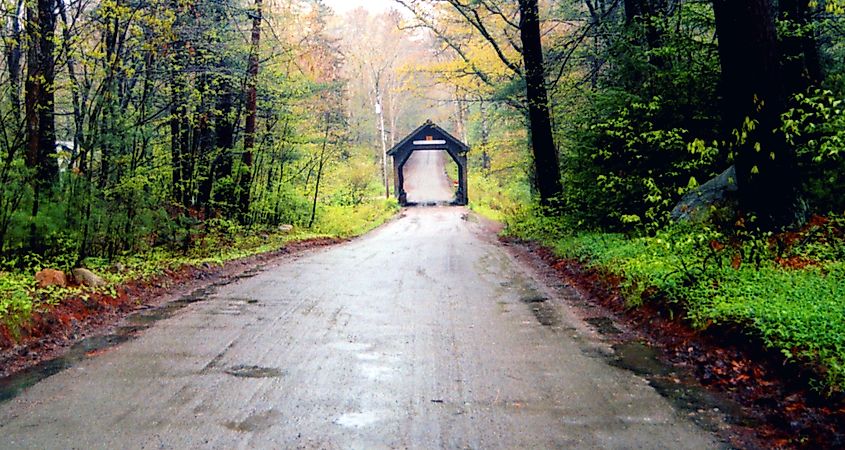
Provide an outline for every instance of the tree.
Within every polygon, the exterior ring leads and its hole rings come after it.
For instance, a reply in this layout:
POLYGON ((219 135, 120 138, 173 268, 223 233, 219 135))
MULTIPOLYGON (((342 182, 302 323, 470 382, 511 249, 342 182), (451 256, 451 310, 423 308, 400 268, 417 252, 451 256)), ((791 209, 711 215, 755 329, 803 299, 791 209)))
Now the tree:
POLYGON ((13 117, 16 121, 20 119, 20 103, 21 89, 20 80, 21 76, 22 42, 22 17, 25 5, 25 0, 15 0, 15 8, 7 13, 8 29, 9 35, 6 41, 6 60, 10 86, 9 93, 9 99, 12 109, 13 117))
POLYGON ((536 183, 542 203, 549 205, 562 193, 558 155, 553 136, 546 83, 540 29, 540 23, 537 0, 519 0, 520 19, 519 24, 522 47, 522 54, 525 70, 526 95, 532 144, 534 155, 536 183))
POLYGON ((246 96, 246 117, 244 133, 244 151, 242 160, 244 169, 241 175, 239 207, 241 211, 242 220, 245 220, 249 211, 252 180, 253 150, 255 146, 257 115, 258 117, 257 88, 259 69, 259 58, 261 35, 262 11, 262 0, 255 0, 253 10, 251 14, 252 21, 251 44, 248 66, 246 96))
POLYGON ((27 29, 30 43, 27 54, 27 69, 25 106, 27 143, 26 162, 33 171, 33 199, 31 212, 32 222, 30 228, 31 247, 36 247, 37 233, 36 218, 39 212, 41 198, 46 190, 50 188, 58 173, 57 160, 53 157, 56 141, 54 107, 55 98, 54 91, 55 70, 54 53, 55 46, 56 8, 55 0, 37 0, 34 5, 28 5, 26 9, 27 17, 27 29))
POLYGON ((777 35, 770 0, 713 0, 722 72, 723 120, 725 129, 734 131, 731 141, 734 148, 741 208, 746 212, 757 216, 761 226, 768 228, 785 226, 795 222, 798 209, 798 178, 795 149, 788 145, 780 128, 780 115, 784 112, 785 94, 782 88, 777 35))

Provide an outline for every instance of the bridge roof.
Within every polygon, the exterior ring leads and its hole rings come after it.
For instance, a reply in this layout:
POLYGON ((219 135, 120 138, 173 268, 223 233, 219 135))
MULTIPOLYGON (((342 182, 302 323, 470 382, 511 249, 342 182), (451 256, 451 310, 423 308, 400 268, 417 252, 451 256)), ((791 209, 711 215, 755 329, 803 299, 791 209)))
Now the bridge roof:
POLYGON ((389 150, 386 155, 393 156, 402 151, 413 150, 424 150, 443 149, 453 150, 459 153, 465 153, 469 150, 468 146, 434 123, 430 120, 428 120, 389 150), (414 142, 421 141, 431 141, 433 140, 446 141, 441 145, 418 145, 414 142))

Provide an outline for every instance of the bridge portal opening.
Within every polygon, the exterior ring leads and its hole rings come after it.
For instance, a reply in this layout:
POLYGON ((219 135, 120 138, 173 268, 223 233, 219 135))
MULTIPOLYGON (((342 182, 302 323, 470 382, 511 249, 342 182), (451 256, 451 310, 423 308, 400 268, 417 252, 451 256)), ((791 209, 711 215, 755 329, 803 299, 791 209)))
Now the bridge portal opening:
POLYGON ((445 150, 430 150, 428 151, 415 151, 409 158, 403 168, 405 181, 404 188, 407 194, 407 205, 438 205, 451 204, 455 202, 458 186, 458 175, 460 169, 458 165, 445 150))
POLYGON ((430 121, 427 121, 386 153, 393 159, 394 179, 394 192, 400 204, 404 206, 448 203, 455 205, 468 205, 467 186, 467 153, 470 147, 430 121), (452 163, 456 166, 453 171, 448 169, 452 163), (455 187, 449 190, 450 184, 455 187))

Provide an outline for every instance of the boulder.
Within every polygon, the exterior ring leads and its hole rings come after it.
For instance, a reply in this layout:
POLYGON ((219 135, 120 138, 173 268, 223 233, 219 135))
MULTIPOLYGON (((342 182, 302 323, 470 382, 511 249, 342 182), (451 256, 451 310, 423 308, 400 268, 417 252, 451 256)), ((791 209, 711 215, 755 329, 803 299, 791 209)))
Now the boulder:
POLYGON ((45 288, 52 286, 67 287, 67 278, 64 272, 52 269, 45 269, 35 273, 35 279, 39 288, 45 288))
POLYGON ((284 225, 280 225, 278 228, 279 232, 286 233, 288 233, 292 231, 294 227, 291 225, 286 224, 284 225))
POLYGON ((731 200, 732 194, 738 191, 735 166, 731 166, 721 174, 703 184, 696 189, 686 194, 671 212, 671 218, 678 222, 701 222, 709 219, 711 206, 719 206, 731 200))
POLYGON ((107 285, 106 281, 94 273, 87 269, 82 268, 72 269, 72 274, 76 282, 82 285, 93 287, 101 287, 107 285))

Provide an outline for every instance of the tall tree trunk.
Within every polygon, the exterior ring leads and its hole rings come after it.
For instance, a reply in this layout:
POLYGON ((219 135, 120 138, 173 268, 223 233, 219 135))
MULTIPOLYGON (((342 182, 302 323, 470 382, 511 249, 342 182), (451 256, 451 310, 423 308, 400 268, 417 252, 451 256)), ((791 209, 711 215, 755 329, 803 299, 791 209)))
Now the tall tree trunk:
POLYGON ((55 8, 55 0, 37 0, 34 4, 27 7, 28 24, 27 29, 30 41, 27 57, 27 68, 25 108, 27 145, 26 160, 28 167, 34 169, 33 188, 32 220, 30 228, 30 245, 37 248, 37 230, 35 218, 38 214, 42 196, 51 186, 58 174, 57 160, 53 156, 55 149, 54 84, 55 73, 54 52, 54 35, 56 23, 55 8))
POLYGON ((31 42, 27 57, 26 101, 27 161, 29 166, 36 169, 36 179, 43 183, 49 183, 55 179, 58 170, 55 159, 51 157, 55 150, 54 86, 55 72, 54 55, 54 34, 56 23, 54 10, 55 4, 54 0, 37 0, 37 8, 27 8, 29 23, 28 29, 31 42))
POLYGON ((373 70, 373 76, 375 100, 375 111, 377 116, 379 129, 378 131, 381 144, 381 152, 380 156, 382 181, 385 189, 385 198, 390 198, 389 177, 387 155, 387 146, 385 126, 382 89, 382 77, 383 73, 381 71, 373 70))
MULTIPOLYGON (((787 143, 782 133, 777 131, 780 125, 780 115, 784 109, 784 97, 781 87, 781 73, 773 11, 769 0, 713 0, 722 72, 723 118, 725 131, 740 129, 748 136, 735 146, 735 159, 741 208, 744 212, 756 215, 764 228, 778 228, 794 222, 798 203, 798 181, 795 152, 787 143)), ((733 137, 728 137, 728 142, 737 140, 733 137)))
POLYGON ((481 136, 482 158, 482 168, 485 174, 488 175, 491 167, 491 161, 488 149, 490 130, 488 112, 485 102, 482 99, 479 103, 479 112, 481 123, 481 136))
MULTIPOLYGON (((215 143, 218 154, 212 165, 212 172, 209 177, 210 182, 207 188, 212 189, 216 181, 232 175, 233 165, 233 158, 232 151, 235 141, 235 121, 232 115, 234 107, 234 98, 233 87, 226 83, 222 88, 225 92, 219 97, 217 107, 219 114, 215 126, 215 143)), ((218 205, 231 205, 236 202, 231 187, 224 189, 215 189, 213 195, 213 202, 218 205)))
POLYGON ((252 181, 253 150, 255 145, 257 116, 257 85, 259 70, 259 59, 262 13, 262 0, 255 0, 252 18, 251 50, 249 56, 246 95, 246 115, 243 162, 245 169, 241 175, 240 198, 241 220, 246 220, 250 206, 250 196, 252 181))
POLYGON ((309 223, 308 228, 312 228, 316 217, 316 211, 321 181, 325 160, 325 155, 329 137, 330 125, 329 117, 326 113, 326 125, 324 139, 318 162, 315 187, 309 223))
POLYGON ((22 35, 21 17, 24 9, 24 0, 17 0, 14 15, 8 18, 10 35, 6 43, 6 59, 10 85, 9 96, 14 118, 16 122, 20 120, 21 90, 21 64, 22 54, 21 45, 23 36, 22 35))
POLYGON ((526 92, 528 104, 529 121, 535 168, 535 182, 543 205, 551 205, 562 192, 558 154, 553 137, 548 96, 546 87, 537 0, 519 0, 520 22, 520 36, 523 49, 522 53, 525 69, 526 92))
MULTIPOLYGON (((181 72, 182 68, 173 63, 170 72, 171 98, 170 113, 171 155, 171 166, 173 199, 183 206, 185 188, 184 183, 184 175, 182 169, 183 164, 182 159, 186 157, 183 153, 183 144, 187 137, 183 135, 185 116, 187 113, 185 110, 185 97, 184 93, 186 86, 181 72)), ((182 50, 174 48, 175 53, 182 50)))

